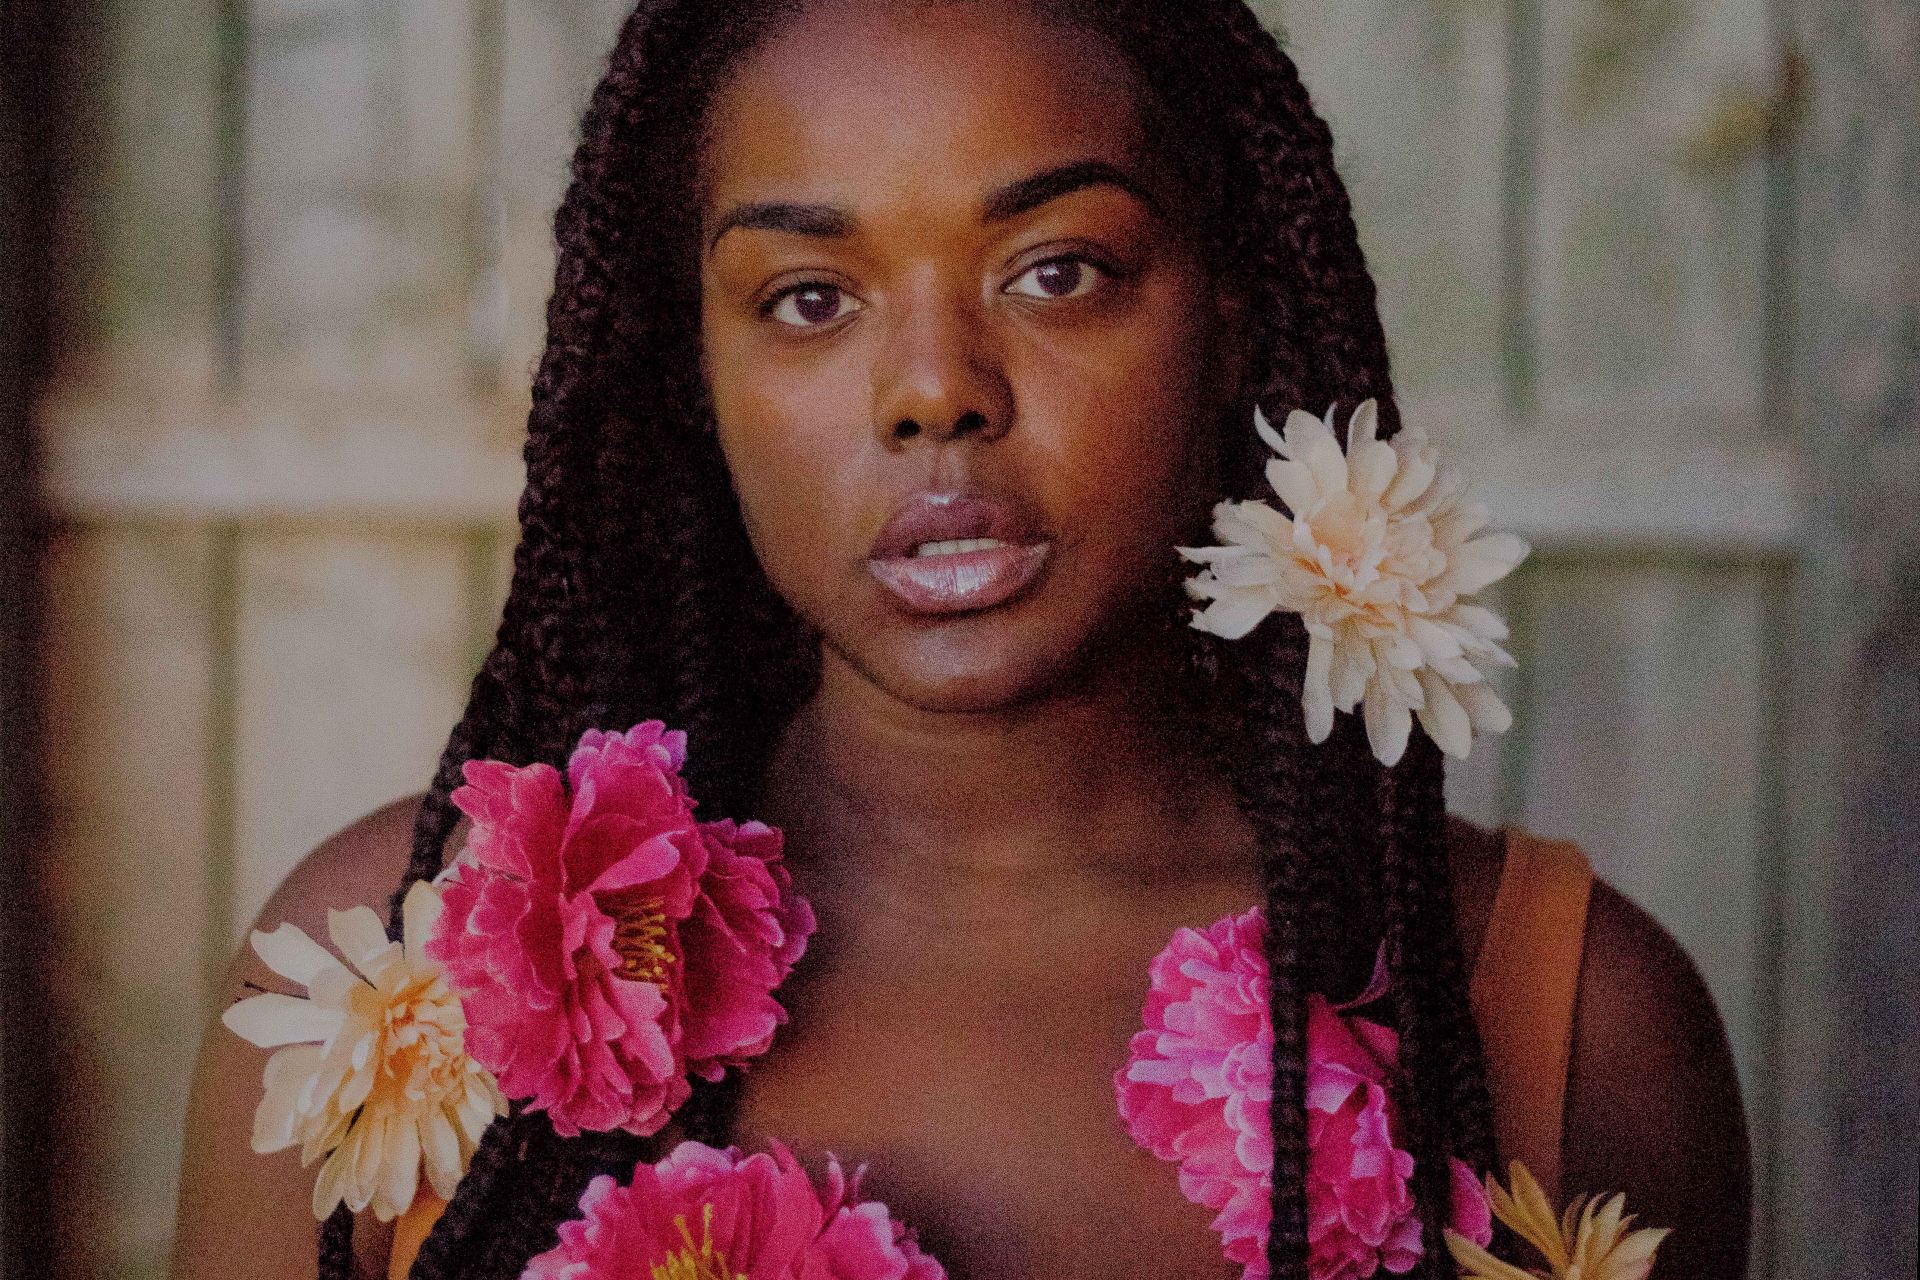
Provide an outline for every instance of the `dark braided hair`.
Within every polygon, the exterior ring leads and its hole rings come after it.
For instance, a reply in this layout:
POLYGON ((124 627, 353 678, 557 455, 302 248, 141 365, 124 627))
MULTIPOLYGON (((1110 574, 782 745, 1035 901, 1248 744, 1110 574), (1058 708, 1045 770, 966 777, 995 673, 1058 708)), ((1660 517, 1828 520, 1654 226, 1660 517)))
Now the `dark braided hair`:
MULTIPOLYGON (((703 109, 723 71, 804 0, 643 0, 624 24, 584 118, 568 189, 554 219, 558 256, 544 351, 534 380, 512 587, 497 634, 419 812, 409 868, 392 910, 412 881, 438 873, 457 816, 449 798, 469 758, 560 764, 583 729, 657 718, 689 731, 688 785, 714 813, 745 812, 781 729, 816 687, 819 641, 767 584, 744 531, 699 369, 696 179, 703 109)), ((1480 1045, 1468 1012, 1447 876, 1440 751, 1419 731, 1392 770, 1373 759, 1357 717, 1341 716, 1326 743, 1307 742, 1300 703, 1307 639, 1297 619, 1282 615, 1226 646, 1181 628, 1217 767, 1229 780, 1261 847, 1274 1034, 1274 1205, 1267 1255, 1275 1280, 1304 1280, 1306 1260, 1305 993, 1356 990, 1384 939, 1406 1081, 1399 1094, 1426 1249, 1416 1276, 1449 1273, 1439 1230, 1449 1218, 1448 1156, 1488 1169, 1495 1157, 1480 1045)), ((1241 0, 1035 0, 1051 13, 1104 35, 1140 70, 1148 122, 1207 209, 1200 231, 1220 276, 1245 293, 1248 366, 1243 395, 1219 424, 1220 497, 1267 497, 1251 414, 1378 400, 1382 438, 1399 428, 1382 324, 1330 138, 1290 58, 1241 0)), ((413 1267, 415 1280, 511 1278, 553 1241, 590 1177, 662 1155, 668 1135, 728 1142, 736 1080, 715 1084, 702 1080, 667 1131, 644 1140, 617 1133, 558 1139, 544 1116, 515 1109, 491 1128, 413 1267)), ((323 1280, 349 1274, 351 1215, 326 1223, 319 1253, 323 1280)))

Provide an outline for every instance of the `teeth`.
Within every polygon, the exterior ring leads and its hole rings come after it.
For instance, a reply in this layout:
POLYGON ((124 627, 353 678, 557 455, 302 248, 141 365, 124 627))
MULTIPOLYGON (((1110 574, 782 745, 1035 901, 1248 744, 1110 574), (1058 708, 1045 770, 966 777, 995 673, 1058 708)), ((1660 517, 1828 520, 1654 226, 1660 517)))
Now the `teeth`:
POLYGON ((915 558, 954 554, 994 548, 1005 545, 1001 540, 992 538, 972 538, 970 539, 954 539, 921 543, 914 548, 913 554, 915 558))

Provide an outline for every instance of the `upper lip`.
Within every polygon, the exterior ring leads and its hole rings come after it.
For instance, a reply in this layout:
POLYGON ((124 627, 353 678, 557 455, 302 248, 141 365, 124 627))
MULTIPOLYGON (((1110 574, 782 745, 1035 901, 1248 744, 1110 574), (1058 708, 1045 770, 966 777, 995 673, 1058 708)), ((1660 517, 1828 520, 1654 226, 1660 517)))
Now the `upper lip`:
POLYGON ((871 560, 910 556, 920 543, 955 539, 992 538, 1011 544, 1027 544, 1044 540, 1033 514, 1019 502, 978 492, 921 490, 910 495, 896 507, 875 538, 868 555, 871 560))

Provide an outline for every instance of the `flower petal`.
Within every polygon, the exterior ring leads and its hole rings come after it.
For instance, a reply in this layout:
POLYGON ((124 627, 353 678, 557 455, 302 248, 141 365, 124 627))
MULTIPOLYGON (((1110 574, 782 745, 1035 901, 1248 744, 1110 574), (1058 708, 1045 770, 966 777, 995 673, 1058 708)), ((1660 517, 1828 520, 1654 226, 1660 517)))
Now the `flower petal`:
POLYGON ((1336 644, 1331 673, 1333 702, 1340 711, 1351 711, 1363 695, 1375 669, 1371 648, 1367 645, 1343 641, 1336 644))
POLYGON ((1273 557, 1262 554, 1248 554, 1216 563, 1212 570, 1217 581, 1226 587, 1237 588, 1273 585, 1283 573, 1281 565, 1273 557))
POLYGON ((1220 503, 1215 507, 1213 527, 1216 536, 1226 541, 1269 554, 1288 545, 1293 537, 1293 521, 1265 503, 1250 500, 1220 503))
POLYGON ((1287 445, 1281 436, 1271 425, 1257 404, 1254 409, 1255 427, 1256 433, 1267 445, 1277 453, 1284 455, 1288 453, 1287 445))
POLYGON ((1389 443, 1399 456, 1400 464, 1393 482, 1384 495, 1385 504, 1391 508, 1407 507, 1419 499, 1433 482, 1437 469, 1436 462, 1405 439, 1405 428, 1389 443))
POLYGON ((1323 743, 1331 734, 1334 705, 1330 684, 1330 672, 1335 650, 1335 644, 1323 634, 1313 634, 1310 639, 1308 656, 1303 684, 1302 701, 1308 738, 1313 743, 1323 743))
POLYGON ((1322 492, 1342 492, 1348 488, 1348 470, 1346 458, 1331 433, 1324 432, 1313 441, 1303 460, 1311 472, 1316 484, 1322 492))
POLYGON ((293 1043, 327 1040, 340 1030, 344 1014, 339 1009, 325 1008, 309 1000, 278 993, 267 993, 246 998, 230 1006, 222 1013, 221 1021, 230 1030, 256 1046, 270 1048, 293 1043))
POLYGON ((356 906, 348 911, 328 911, 329 933, 336 947, 361 972, 371 978, 391 943, 377 915, 367 906, 356 906))
POLYGON ((1539 1250, 1550 1266, 1564 1271, 1570 1262, 1563 1232, 1539 1184, 1520 1161, 1510 1161, 1511 1195, 1491 1180, 1488 1188, 1496 1217, 1539 1250))
POLYGON ((1489 684, 1482 682, 1455 686, 1453 692, 1466 713, 1475 732, 1482 734, 1504 733, 1513 725, 1511 712, 1489 684))
POLYGON ((418 880, 410 886, 403 903, 403 932, 405 960, 410 970, 418 971, 432 963, 425 957, 423 949, 444 908, 442 897, 436 886, 429 880, 418 880))
POLYGON ((356 1213, 361 1212, 371 1204, 379 1187, 378 1175, 381 1171, 381 1157, 385 1147, 386 1131, 393 1118, 388 1115, 368 1115, 363 1113, 356 1121, 342 1150, 352 1149, 346 1181, 345 1204, 356 1213))
POLYGON ((1423 670, 1419 675, 1426 701, 1418 713, 1423 728, 1444 753, 1457 759, 1467 757, 1471 746, 1472 728, 1469 716, 1447 683, 1431 671, 1423 670))
POLYGON ((1295 519, 1309 517, 1319 505, 1323 495, 1317 484, 1313 473, 1304 463, 1276 458, 1267 464, 1266 477, 1270 485, 1295 519))
POLYGON ((255 930, 249 934, 252 948, 264 963, 277 974, 309 988, 323 971, 340 968, 339 961, 298 927, 288 923, 282 923, 271 932, 255 930))
POLYGON ((1324 440, 1337 450, 1338 446, 1327 423, 1302 409, 1291 410, 1285 420, 1283 454, 1296 461, 1305 462, 1308 454, 1317 443, 1324 440))
POLYGON ((1358 404, 1349 417, 1346 452, 1351 457, 1357 450, 1376 440, 1378 421, 1377 399, 1369 397, 1358 404))
POLYGON ((1508 639, 1509 629, 1505 621, 1491 610, 1482 606, 1463 602, 1456 604, 1446 617, 1448 622, 1466 629, 1483 640, 1496 641, 1508 639))
POLYGON ((443 1199, 451 1200, 463 1171, 463 1161, 459 1135, 453 1123, 442 1109, 436 1109, 424 1116, 421 1143, 425 1173, 435 1193, 443 1199))
POLYGON ((1598 1274, 1602 1280, 1644 1280, 1651 1271, 1656 1250, 1670 1232, 1669 1228, 1643 1228, 1630 1233, 1606 1256, 1604 1268, 1598 1274))
POLYGON ((1249 590, 1221 596, 1205 609, 1194 614, 1191 624, 1194 628, 1230 640, 1240 639, 1247 634, 1272 611, 1272 600, 1262 593, 1249 590))
POLYGON ((1364 718, 1370 745, 1381 763, 1390 767, 1396 764, 1403 754, 1410 734, 1412 719, 1410 709, 1397 699, 1369 696, 1364 705, 1364 718))
POLYGON ((380 1154, 376 1190, 372 1201, 376 1216, 382 1222, 390 1221, 411 1207, 417 1191, 421 1161, 421 1149, 417 1127, 410 1117, 396 1116, 391 1119, 380 1154))
POLYGON ((349 1132, 346 1138, 327 1158, 315 1183, 311 1207, 316 1218, 324 1222, 346 1197, 355 1144, 353 1132, 349 1132))
POLYGON ((1370 440, 1362 445, 1358 453, 1349 455, 1352 492, 1371 504, 1377 504, 1394 478, 1398 465, 1398 457, 1388 443, 1370 440))
POLYGON ((264 1075, 264 1092, 255 1114, 251 1146, 256 1153, 267 1154, 285 1149, 295 1142, 303 1090, 319 1064, 324 1050, 319 1045, 297 1044, 279 1049, 269 1058, 264 1075))
POLYGON ((1461 1280, 1539 1280, 1534 1274, 1500 1260, 1453 1229, 1445 1228, 1444 1235, 1449 1251, 1461 1269, 1461 1280))
POLYGON ((1529 544, 1512 534, 1495 533, 1475 538, 1458 549, 1447 572, 1442 580, 1449 589, 1462 596, 1471 594, 1504 577, 1523 560, 1530 551, 1529 544))

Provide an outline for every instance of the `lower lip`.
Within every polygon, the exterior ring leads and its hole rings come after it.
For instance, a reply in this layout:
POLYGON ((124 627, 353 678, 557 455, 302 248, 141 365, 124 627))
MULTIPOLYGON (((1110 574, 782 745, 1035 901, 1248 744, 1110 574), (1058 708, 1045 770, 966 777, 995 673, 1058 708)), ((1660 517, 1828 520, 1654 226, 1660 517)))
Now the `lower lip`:
POLYGON ((941 615, 986 609, 1015 596, 1038 574, 1051 549, 1050 542, 1027 545, 1010 545, 944 555, 868 559, 868 570, 902 610, 912 614, 941 615))

